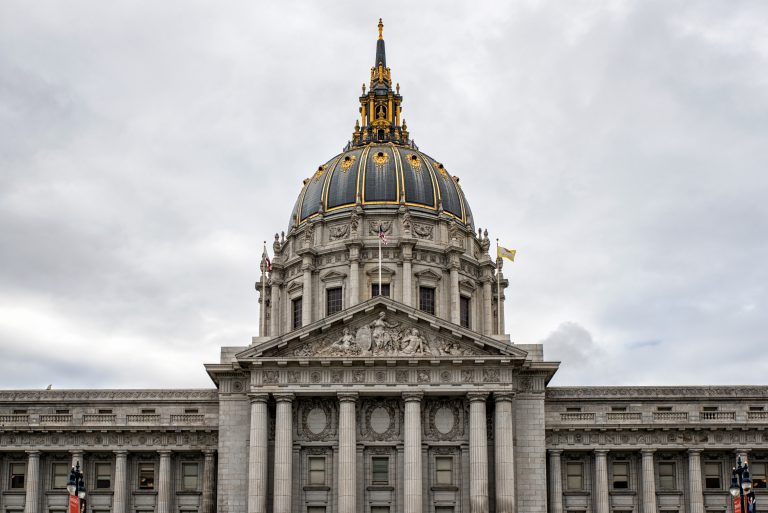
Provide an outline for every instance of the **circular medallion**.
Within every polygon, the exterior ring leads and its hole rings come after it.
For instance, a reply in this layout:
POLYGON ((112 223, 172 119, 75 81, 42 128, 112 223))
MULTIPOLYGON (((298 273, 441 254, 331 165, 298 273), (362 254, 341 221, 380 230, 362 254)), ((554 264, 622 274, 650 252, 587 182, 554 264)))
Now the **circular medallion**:
POLYGON ((373 431, 378 434, 383 434, 390 428, 391 422, 389 411, 382 407, 375 407, 371 413, 370 420, 370 426, 373 431))
POLYGON ((322 433, 326 427, 327 423, 327 416, 324 410, 319 407, 314 407, 307 415, 306 422, 307 426, 306 426, 309 431, 316 435, 322 433))
POLYGON ((454 412, 449 408, 444 406, 440 408, 435 412, 434 421, 435 428, 442 434, 448 434, 453 428, 455 423, 454 412))

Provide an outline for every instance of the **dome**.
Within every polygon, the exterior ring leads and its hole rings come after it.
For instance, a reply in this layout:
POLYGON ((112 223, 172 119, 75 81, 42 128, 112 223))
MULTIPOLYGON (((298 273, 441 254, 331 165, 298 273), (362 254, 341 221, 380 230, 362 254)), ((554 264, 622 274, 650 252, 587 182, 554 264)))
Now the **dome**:
POLYGON ((358 205, 364 210, 399 209, 402 204, 413 210, 438 216, 441 212, 473 229, 472 215, 457 178, 450 175, 442 164, 414 147, 387 143, 369 145, 350 149, 334 157, 318 168, 311 178, 306 179, 291 216, 289 229, 321 214, 327 216, 350 211, 358 205))

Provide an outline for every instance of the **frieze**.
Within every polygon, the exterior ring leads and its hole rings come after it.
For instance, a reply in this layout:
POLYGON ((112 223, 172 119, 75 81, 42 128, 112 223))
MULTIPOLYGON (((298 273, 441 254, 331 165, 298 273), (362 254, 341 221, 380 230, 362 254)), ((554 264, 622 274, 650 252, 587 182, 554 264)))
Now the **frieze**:
POLYGON ((761 430, 711 430, 707 431, 699 430, 664 431, 660 430, 648 432, 620 431, 597 432, 582 430, 547 432, 545 442, 548 448, 566 448, 581 449, 598 446, 625 446, 640 447, 645 446, 677 448, 688 448, 692 446, 700 448, 727 448, 741 446, 755 447, 756 444, 768 446, 768 432, 761 430))
POLYGON ((362 367, 340 368, 313 368, 276 370, 268 369, 254 371, 254 386, 297 385, 303 387, 311 385, 319 386, 338 385, 412 385, 416 384, 427 385, 485 385, 493 387, 503 386, 514 378, 514 368, 493 367, 478 369, 465 369, 427 366, 426 365, 412 368, 386 368, 379 366, 371 368, 362 367), (475 379, 478 374, 481 379, 475 379))
POLYGON ((113 450, 119 448, 131 450, 154 450, 160 448, 164 448, 181 450, 211 448, 218 448, 218 434, 214 432, 182 432, 178 433, 158 432, 121 433, 45 432, 0 433, 0 448, 5 450, 37 448, 42 449, 52 449, 81 448, 85 450, 113 450))
POLYGON ((430 224, 418 223, 413 223, 413 232, 417 237, 421 239, 432 240, 433 236, 434 226, 430 224))
POLYGON ((331 226, 329 229, 329 237, 331 241, 346 239, 349 237, 350 229, 350 224, 340 224, 342 225, 331 226))
POLYGON ((547 399, 593 399, 630 397, 635 398, 668 398, 672 397, 691 398, 699 397, 716 398, 748 398, 755 397, 764 398, 768 397, 768 386, 718 386, 698 387, 687 386, 683 387, 562 387, 548 388, 546 394, 547 399))
MULTIPOLYGON (((168 401, 189 400, 216 401, 218 397, 218 389, 182 389, 178 390, 50 390, 28 391, 0 391, 0 402, 11 401, 108 401, 168 401)), ((240 373, 236 377, 243 377, 240 373)))
POLYGON ((369 223, 369 235, 377 235, 381 232, 387 235, 391 235, 392 231, 392 221, 382 221, 370 220, 369 223))
POLYGON ((487 354, 452 341, 425 334, 418 328, 389 320, 383 311, 374 321, 356 328, 344 327, 341 333, 336 333, 316 342, 308 342, 293 350, 291 354, 296 357, 308 358, 318 356, 338 357, 355 356, 471 356, 487 354))

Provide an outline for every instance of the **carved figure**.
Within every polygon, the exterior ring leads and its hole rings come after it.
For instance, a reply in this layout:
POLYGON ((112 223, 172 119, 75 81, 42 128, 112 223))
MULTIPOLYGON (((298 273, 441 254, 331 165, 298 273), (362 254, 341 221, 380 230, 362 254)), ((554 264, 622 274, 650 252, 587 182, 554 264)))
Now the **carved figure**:
POLYGON ((329 236, 330 240, 335 240, 344 239, 348 237, 350 226, 349 224, 345 224, 341 225, 333 226, 329 229, 329 236))
POLYGON ((399 323, 388 323, 384 312, 381 312, 376 320, 370 325, 372 330, 372 340, 373 344, 371 348, 372 352, 376 354, 386 351, 391 351, 395 349, 394 342, 396 342, 396 337, 394 337, 391 328, 395 328, 399 323))
POLYGON ((347 353, 354 344, 356 347, 355 337, 350 334, 349 328, 344 328, 342 336, 331 345, 331 348, 337 349, 347 353))
POLYGON ((411 328, 402 339, 400 345, 400 349, 403 353, 410 354, 424 354, 425 351, 426 341, 420 334, 418 328, 411 328))

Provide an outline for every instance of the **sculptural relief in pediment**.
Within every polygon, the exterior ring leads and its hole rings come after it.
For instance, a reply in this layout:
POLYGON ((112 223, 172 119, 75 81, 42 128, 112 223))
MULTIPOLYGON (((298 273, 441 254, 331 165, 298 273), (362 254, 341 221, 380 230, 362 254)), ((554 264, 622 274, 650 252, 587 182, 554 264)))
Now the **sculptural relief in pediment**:
POLYGON ((300 347, 290 350, 285 356, 289 355, 297 357, 377 357, 402 356, 425 357, 456 356, 474 356, 487 354, 475 348, 471 348, 457 342, 424 331, 418 327, 389 319, 384 312, 380 312, 374 321, 354 327, 344 327, 340 332, 336 332, 318 340, 304 343, 300 347))

